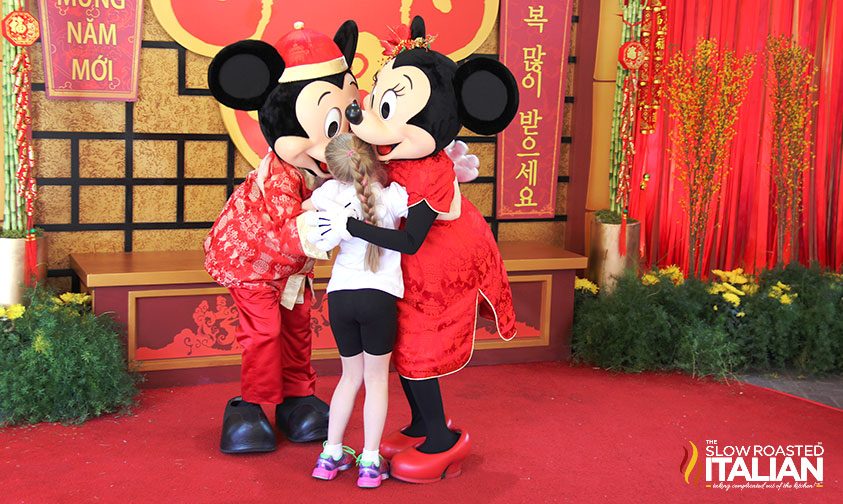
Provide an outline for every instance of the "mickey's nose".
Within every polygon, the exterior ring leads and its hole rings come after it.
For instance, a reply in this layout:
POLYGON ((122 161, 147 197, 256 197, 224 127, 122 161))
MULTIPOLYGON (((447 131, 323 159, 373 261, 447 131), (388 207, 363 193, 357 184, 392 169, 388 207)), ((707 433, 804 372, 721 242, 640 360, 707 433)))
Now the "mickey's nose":
POLYGON ((354 125, 358 125, 363 121, 362 111, 357 101, 355 101, 347 107, 345 111, 345 115, 349 122, 354 125))

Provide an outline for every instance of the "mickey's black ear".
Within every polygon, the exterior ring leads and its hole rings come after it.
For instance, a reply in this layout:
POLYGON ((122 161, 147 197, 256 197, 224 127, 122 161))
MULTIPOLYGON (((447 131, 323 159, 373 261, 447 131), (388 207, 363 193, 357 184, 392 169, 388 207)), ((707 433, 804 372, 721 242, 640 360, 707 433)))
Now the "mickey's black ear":
POLYGON ((284 68, 283 59, 274 47, 266 42, 255 40, 244 40, 224 47, 213 59, 208 70, 209 89, 217 100, 228 107, 240 110, 257 110, 262 106, 270 93, 277 85, 284 68))
POLYGON ((410 31, 411 37, 412 39, 419 38, 424 38, 426 35, 426 30, 424 21, 421 16, 415 16, 411 22, 410 31))
POLYGON ((355 21, 351 20, 347 20, 338 29, 334 37, 334 41, 341 51, 350 69, 351 65, 352 66, 356 51, 358 39, 358 27, 355 21))
POLYGON ((516 80, 507 67, 495 60, 483 57, 477 57, 459 66, 454 79, 454 86, 458 102, 459 117, 463 125, 476 133, 486 135, 498 133, 507 127, 516 114, 519 102, 519 94, 516 80))

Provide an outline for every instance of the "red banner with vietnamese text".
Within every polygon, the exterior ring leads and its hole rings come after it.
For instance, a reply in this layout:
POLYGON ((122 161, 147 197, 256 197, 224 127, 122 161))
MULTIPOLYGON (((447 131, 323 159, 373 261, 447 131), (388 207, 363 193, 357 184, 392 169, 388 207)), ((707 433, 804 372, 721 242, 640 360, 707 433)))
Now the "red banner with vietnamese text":
POLYGON ((41 18, 44 71, 47 97, 57 99, 75 99, 136 101, 138 92, 138 78, 141 37, 143 0, 39 0, 39 10, 41 18))
POLYGON ((558 164, 560 152, 562 117, 565 89, 566 66, 569 49, 572 8, 572 0, 504 0, 501 7, 500 34, 500 59, 513 73, 519 85, 520 99, 518 113, 510 126, 500 134, 497 146, 497 218, 502 219, 548 218, 555 216, 558 164))

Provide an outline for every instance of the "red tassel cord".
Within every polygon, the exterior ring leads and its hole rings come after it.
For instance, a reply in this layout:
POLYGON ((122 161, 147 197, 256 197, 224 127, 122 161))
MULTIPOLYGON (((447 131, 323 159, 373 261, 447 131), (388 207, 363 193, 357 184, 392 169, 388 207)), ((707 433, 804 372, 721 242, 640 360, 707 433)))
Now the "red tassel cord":
POLYGON ((619 254, 622 258, 626 255, 627 251, 626 242, 627 220, 626 213, 622 214, 620 233, 619 236, 619 254))
POLYGON ((626 255, 626 238, 627 216, 631 184, 630 183, 635 149, 634 142, 636 113, 634 92, 637 87, 637 70, 632 70, 624 81, 622 91, 623 95, 620 130, 622 158, 618 173, 618 183, 616 195, 616 202, 621 210, 621 226, 618 249, 621 258, 626 255))
POLYGON ((36 232, 34 228, 34 204, 37 190, 35 180, 33 176, 34 156, 31 140, 32 135, 31 131, 32 119, 30 114, 31 72, 31 64, 27 50, 23 49, 16 57, 12 65, 11 72, 14 81, 16 142, 18 169, 16 175, 18 185, 16 190, 25 203, 26 223, 27 228, 25 250, 25 285, 32 286, 37 276, 37 251, 36 232))

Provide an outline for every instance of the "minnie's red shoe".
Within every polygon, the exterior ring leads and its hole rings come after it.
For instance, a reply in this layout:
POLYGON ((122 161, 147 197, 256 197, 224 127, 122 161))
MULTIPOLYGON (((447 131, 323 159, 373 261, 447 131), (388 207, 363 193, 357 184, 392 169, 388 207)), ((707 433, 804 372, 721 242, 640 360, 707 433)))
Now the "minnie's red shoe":
MULTIPOLYGON (((398 453, 409 448, 418 446, 425 440, 425 436, 417 437, 409 436, 401 432, 410 425, 408 425, 383 437, 380 444, 379 451, 381 456, 386 460, 390 460, 398 453)), ((451 430, 460 430, 454 427, 451 419, 447 417, 446 422, 447 427, 451 430)))
POLYGON ((415 447, 411 447, 395 455, 391 461, 390 470, 390 476, 399 480, 412 483, 433 483, 443 479, 455 477, 461 475, 461 464, 470 452, 471 443, 468 433, 463 431, 455 445, 445 452, 433 454, 426 454, 418 451, 415 447))

